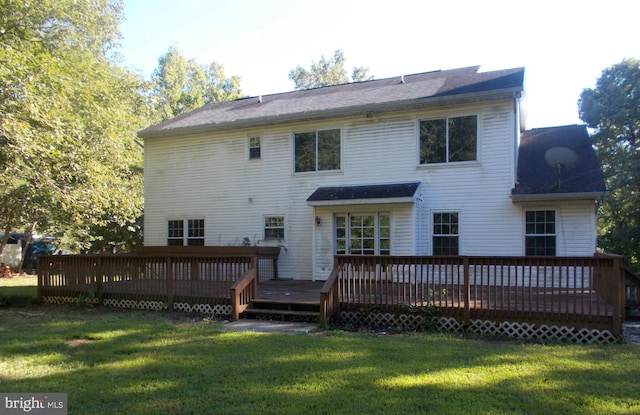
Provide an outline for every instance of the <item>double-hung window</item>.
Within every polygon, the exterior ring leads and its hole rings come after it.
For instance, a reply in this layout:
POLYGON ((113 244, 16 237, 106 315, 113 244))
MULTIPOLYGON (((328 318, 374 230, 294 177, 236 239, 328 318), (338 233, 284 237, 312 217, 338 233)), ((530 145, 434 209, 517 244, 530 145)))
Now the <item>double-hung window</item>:
POLYGON ((443 163, 448 163, 466 161, 473 161, 477 160, 478 133, 477 120, 477 114, 468 116, 450 117, 439 119, 421 120, 419 128, 420 164, 443 163))
POLYGON ((203 219, 189 219, 187 220, 168 220, 167 246, 204 246, 204 235, 205 231, 203 219))
POLYGON ((261 157, 261 140, 259 136, 252 136, 250 137, 249 138, 249 159, 260 159, 261 157))
POLYGON ((528 256, 556 256, 556 216, 554 210, 535 210, 535 211, 525 211, 525 254, 528 256))
POLYGON ((294 133, 294 170, 296 173, 301 172, 324 171, 329 170, 339 170, 341 167, 341 129, 329 129, 309 132, 294 133))
POLYGON ((284 216, 265 216, 264 233, 264 240, 284 240, 285 234, 284 220, 284 216))
POLYGON ((459 255, 459 214, 456 212, 437 212, 433 214, 433 255, 455 256, 459 255))

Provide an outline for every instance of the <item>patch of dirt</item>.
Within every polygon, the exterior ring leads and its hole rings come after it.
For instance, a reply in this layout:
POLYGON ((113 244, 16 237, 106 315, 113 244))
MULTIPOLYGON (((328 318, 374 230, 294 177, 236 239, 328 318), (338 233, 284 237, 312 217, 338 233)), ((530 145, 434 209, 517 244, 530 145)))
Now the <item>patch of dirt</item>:
POLYGON ((77 338, 73 338, 66 341, 65 343, 68 347, 73 348, 84 345, 93 343, 93 342, 97 341, 97 339, 92 337, 86 336, 88 337, 77 338))

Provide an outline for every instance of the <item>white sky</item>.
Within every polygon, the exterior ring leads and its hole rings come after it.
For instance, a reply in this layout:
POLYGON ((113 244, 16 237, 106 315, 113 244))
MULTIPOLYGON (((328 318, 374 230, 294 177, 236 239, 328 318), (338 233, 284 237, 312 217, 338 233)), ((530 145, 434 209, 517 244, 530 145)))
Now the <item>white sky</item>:
POLYGON ((289 71, 299 65, 308 68, 323 55, 329 59, 338 48, 344 52, 349 72, 353 66, 365 66, 376 79, 435 70, 481 65, 481 71, 525 67, 527 107, 527 128, 532 128, 582 123, 578 116, 577 101, 583 88, 593 87, 602 70, 626 58, 640 58, 640 38, 637 26, 640 4, 639 0, 512 0, 508 1, 488 0, 363 0, 125 0, 125 21, 121 28, 124 65, 149 78, 160 57, 174 44, 185 57, 203 64, 215 61, 225 66, 227 76, 240 75, 243 95, 254 96, 293 90, 293 84, 288 78, 289 71))

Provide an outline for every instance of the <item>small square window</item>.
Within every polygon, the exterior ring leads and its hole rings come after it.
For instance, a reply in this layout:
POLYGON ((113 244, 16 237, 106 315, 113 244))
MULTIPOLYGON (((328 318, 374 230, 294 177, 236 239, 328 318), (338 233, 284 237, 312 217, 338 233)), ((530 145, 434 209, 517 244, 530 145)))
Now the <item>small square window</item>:
POLYGON ((254 136, 249 138, 249 159, 260 159, 261 157, 261 138, 258 136, 254 136))
POLYGON ((264 240, 284 240, 284 216, 269 216, 265 217, 264 236, 264 240))

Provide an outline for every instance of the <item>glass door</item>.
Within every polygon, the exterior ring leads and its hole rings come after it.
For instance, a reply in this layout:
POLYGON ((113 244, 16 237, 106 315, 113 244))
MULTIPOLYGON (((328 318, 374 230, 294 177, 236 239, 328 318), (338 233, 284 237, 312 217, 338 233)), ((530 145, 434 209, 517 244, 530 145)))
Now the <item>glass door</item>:
POLYGON ((367 213, 349 213, 335 215, 335 228, 336 254, 372 255, 379 254, 386 255, 390 254, 390 222, 388 213, 379 213, 375 214, 367 213))

